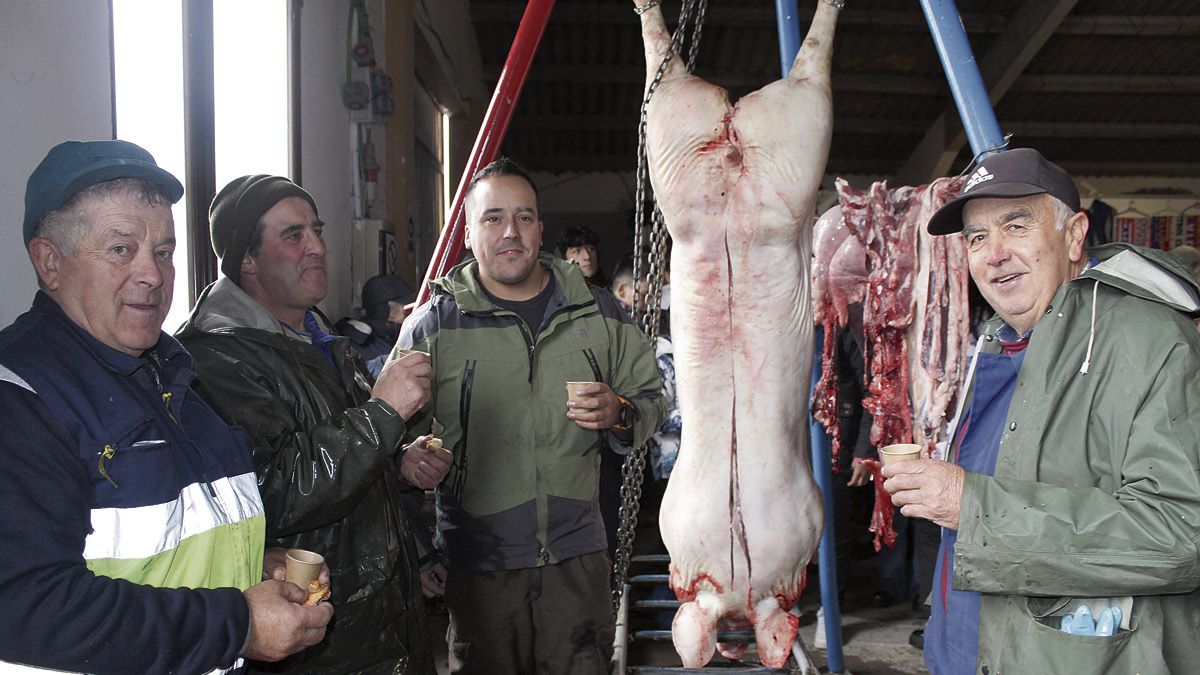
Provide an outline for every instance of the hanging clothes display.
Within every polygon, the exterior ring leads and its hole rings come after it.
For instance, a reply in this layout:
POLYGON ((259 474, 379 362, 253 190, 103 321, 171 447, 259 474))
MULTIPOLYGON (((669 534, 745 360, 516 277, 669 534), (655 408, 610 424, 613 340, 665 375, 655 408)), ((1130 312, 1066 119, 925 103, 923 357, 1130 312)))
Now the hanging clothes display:
POLYGON ((1165 209, 1150 218, 1150 246, 1162 250, 1168 250, 1172 247, 1173 235, 1175 228, 1176 222, 1181 220, 1178 214, 1169 209, 1165 209))
POLYGON ((1149 215, 1135 209, 1131 203, 1129 208, 1115 217, 1114 226, 1114 240, 1118 242, 1124 242, 1146 247, 1150 246, 1151 219, 1149 215))
POLYGON ((1094 199, 1086 212, 1088 216, 1089 225, 1085 243, 1088 248, 1109 243, 1111 239, 1116 209, 1099 199, 1094 199))

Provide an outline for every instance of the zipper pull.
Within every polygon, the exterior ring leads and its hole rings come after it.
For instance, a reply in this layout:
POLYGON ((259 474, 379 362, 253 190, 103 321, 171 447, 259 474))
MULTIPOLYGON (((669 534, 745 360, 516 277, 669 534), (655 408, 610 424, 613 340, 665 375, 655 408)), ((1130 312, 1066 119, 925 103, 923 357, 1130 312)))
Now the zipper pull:
POLYGON ((113 459, 116 453, 116 448, 110 444, 106 444, 103 450, 99 453, 98 472, 116 488, 120 486, 112 479, 107 470, 106 465, 106 461, 113 459))
POLYGON ((178 422, 170 408, 170 401, 172 397, 172 393, 168 392, 164 392, 162 395, 162 399, 167 413, 171 420, 177 423, 178 422))

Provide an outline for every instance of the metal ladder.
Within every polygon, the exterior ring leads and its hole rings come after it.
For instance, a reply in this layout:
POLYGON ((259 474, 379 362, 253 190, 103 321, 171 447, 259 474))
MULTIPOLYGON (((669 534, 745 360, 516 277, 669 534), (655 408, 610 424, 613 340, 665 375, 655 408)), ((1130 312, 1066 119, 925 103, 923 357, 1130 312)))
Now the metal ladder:
MULTIPOLYGON (((733 675, 756 674, 816 675, 817 671, 798 636, 792 648, 793 653, 784 669, 776 669, 749 662, 718 661, 701 668, 687 668, 679 666, 633 665, 628 662, 629 645, 635 642, 671 642, 671 630, 638 630, 630 634, 631 612, 672 611, 679 609, 680 603, 677 599, 648 599, 636 590, 669 583, 669 574, 659 572, 637 574, 628 578, 618 611, 613 675, 659 675, 687 673, 705 674, 720 673, 733 675), (801 667, 801 661, 810 664, 807 672, 801 667)), ((717 636, 718 642, 752 644, 756 641, 753 630, 741 631, 720 631, 717 636)), ((670 561, 668 554, 632 556, 631 565, 667 567, 670 561)))

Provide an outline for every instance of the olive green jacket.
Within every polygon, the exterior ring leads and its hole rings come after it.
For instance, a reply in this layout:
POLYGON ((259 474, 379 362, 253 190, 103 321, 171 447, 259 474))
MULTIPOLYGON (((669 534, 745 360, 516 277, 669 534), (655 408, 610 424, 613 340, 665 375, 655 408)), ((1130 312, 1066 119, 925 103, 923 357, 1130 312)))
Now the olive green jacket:
POLYGON ((557 282, 541 326, 529 326, 513 312, 497 307, 483 294, 474 261, 463 263, 432 283, 435 296, 404 321, 397 347, 429 351, 435 373, 431 401, 409 424, 410 437, 432 428, 454 455, 454 465, 437 490, 437 546, 449 568, 484 570, 530 568, 606 549, 606 538, 597 500, 601 453, 612 452, 609 433, 583 429, 567 418, 567 381, 603 381, 635 407, 634 446, 645 443, 659 426, 666 412, 653 345, 631 322, 609 290, 589 285, 577 266, 543 254, 538 262, 554 274, 557 282))
MULTIPOLYGON (((993 477, 968 472, 964 487, 953 564, 953 587, 981 593, 979 673, 1192 673, 1200 666, 1200 375, 1200 337, 1191 319, 1200 313, 1200 291, 1187 269, 1165 253, 1119 244, 1088 251, 1101 262, 1060 288, 1033 332, 1009 410, 993 477), (1059 630, 1060 615, 1074 608, 1084 598, 1093 608, 1111 603, 1126 608, 1126 619, 1117 635, 1109 638, 1069 635, 1059 630)), ((995 319, 980 344, 986 352, 1000 351, 995 319)))

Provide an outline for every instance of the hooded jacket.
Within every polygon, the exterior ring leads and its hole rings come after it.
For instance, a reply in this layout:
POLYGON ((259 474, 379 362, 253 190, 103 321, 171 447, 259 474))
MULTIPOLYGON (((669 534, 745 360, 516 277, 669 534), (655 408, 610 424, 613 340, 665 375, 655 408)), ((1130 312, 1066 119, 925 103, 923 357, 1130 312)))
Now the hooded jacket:
POLYGON ((433 283, 434 297, 405 320, 397 346, 430 352, 435 373, 432 398, 420 415, 413 418, 413 434, 430 425, 455 456, 453 467, 438 488, 438 546, 449 568, 483 570, 531 568, 606 549, 606 537, 597 499, 601 452, 609 452, 609 433, 585 430, 567 418, 567 381, 603 381, 635 406, 634 446, 646 443, 666 414, 654 350, 648 339, 629 321, 610 291, 589 285, 576 265, 542 254, 538 263, 555 275, 557 283, 541 326, 527 326, 519 316, 488 301, 478 279, 476 261, 464 262, 433 283))
MULTIPOLYGON (((1007 673, 1192 673, 1200 659, 1200 385, 1200 337, 1190 317, 1200 315, 1200 290, 1188 270, 1163 252, 1114 243, 1088 252, 1100 262, 1060 288, 1032 334, 1005 423, 994 475, 966 474, 953 559, 953 587, 981 593, 979 672, 988 675, 1007 673), (1072 635, 1059 631, 1060 618, 1082 602, 1092 607, 1122 606, 1126 620, 1113 638, 1072 635)), ((985 352, 999 352, 999 320, 991 321, 980 344, 985 352)))
POLYGON ((286 334, 276 319, 228 278, 221 278, 206 290, 177 336, 193 355, 199 391, 228 423, 244 427, 252 437, 254 462, 265 508, 268 537, 287 547, 303 548, 324 554, 331 573, 331 599, 336 611, 323 642, 285 661, 282 668, 305 673, 381 672, 386 673, 433 673, 432 655, 427 636, 412 532, 402 506, 402 482, 393 463, 405 430, 404 420, 386 403, 371 396, 370 377, 345 338, 336 337, 328 347, 338 366, 318 348, 286 334))

